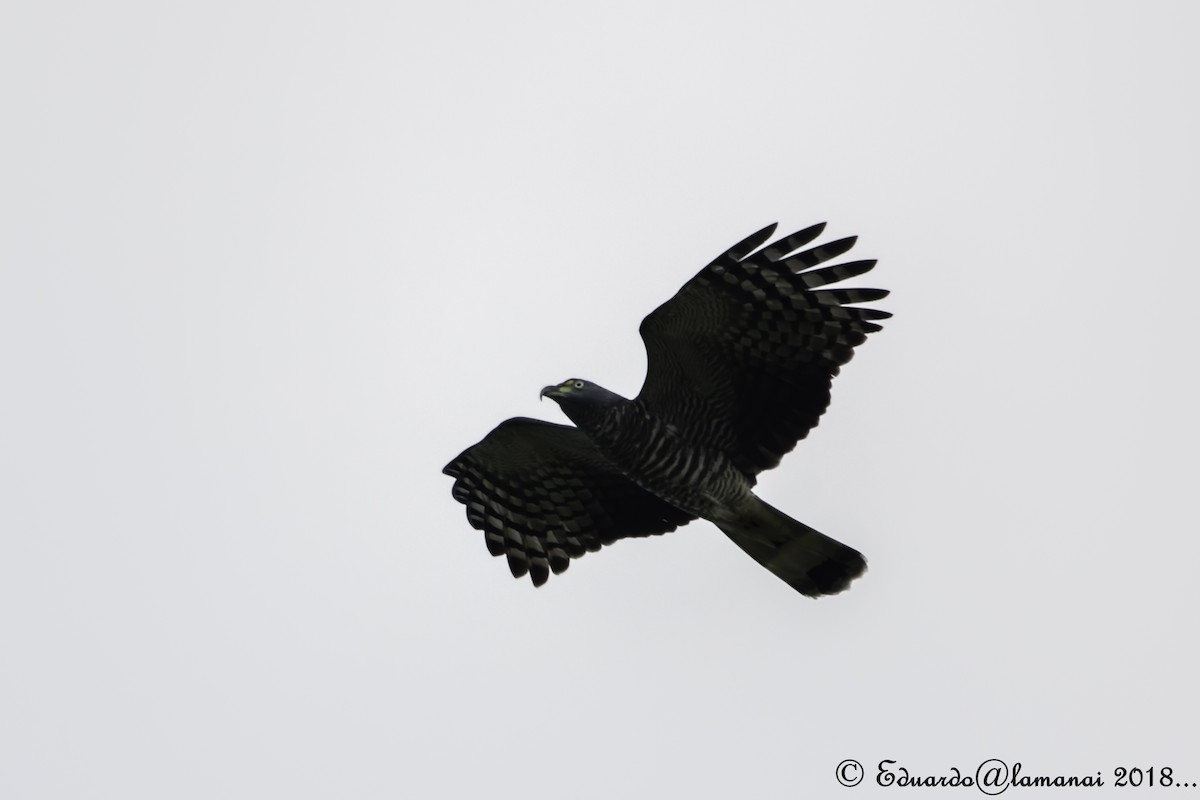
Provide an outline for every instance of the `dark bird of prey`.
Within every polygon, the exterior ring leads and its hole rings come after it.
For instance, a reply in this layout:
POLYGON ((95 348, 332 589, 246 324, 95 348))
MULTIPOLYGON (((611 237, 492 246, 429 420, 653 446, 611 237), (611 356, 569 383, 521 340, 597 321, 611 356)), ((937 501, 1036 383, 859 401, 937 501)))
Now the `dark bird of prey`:
POLYGON ((821 235, 823 222, 761 247, 775 231, 774 223, 723 252, 643 320, 640 330, 648 356, 647 376, 638 397, 629 400, 589 381, 573 378, 540 392, 558 403, 575 427, 516 417, 505 421, 443 468, 455 481, 452 491, 493 556, 505 555, 515 578, 529 573, 535 586, 566 570, 571 560, 620 539, 667 533, 698 517, 711 521, 750 556, 802 594, 812 597, 841 592, 867 568, 861 553, 780 512, 751 493, 759 472, 776 466, 818 422, 829 402, 832 379, 888 312, 852 305, 885 298, 886 290, 820 287, 869 272, 874 259, 814 268, 851 250, 855 236, 796 252, 821 235))

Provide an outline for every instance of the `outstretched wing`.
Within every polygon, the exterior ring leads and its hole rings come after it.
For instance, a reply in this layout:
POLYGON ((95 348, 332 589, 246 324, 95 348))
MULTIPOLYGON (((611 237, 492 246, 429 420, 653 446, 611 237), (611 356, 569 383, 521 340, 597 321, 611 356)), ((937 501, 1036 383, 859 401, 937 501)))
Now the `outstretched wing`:
POLYGON ((493 556, 505 555, 514 578, 529 573, 535 585, 543 585, 552 570, 556 575, 566 570, 570 560, 622 538, 667 533, 695 518, 649 493, 617 471, 578 428, 515 417, 500 424, 481 441, 463 452, 442 470, 454 478, 453 497, 466 505, 469 524, 485 533, 485 542, 493 556))
POLYGON ((794 253, 818 237, 825 227, 823 222, 756 250, 774 233, 773 224, 730 248, 691 279, 677 294, 646 317, 639 328, 648 353, 647 375, 638 399, 695 441, 721 448, 743 472, 751 476, 775 466, 817 423, 829 403, 831 381, 868 334, 881 328, 875 321, 892 316, 884 311, 847 305, 882 299, 888 292, 875 289, 824 289, 820 287, 869 272, 876 261, 857 261, 816 269, 817 265, 848 251, 855 243, 855 236, 794 253))

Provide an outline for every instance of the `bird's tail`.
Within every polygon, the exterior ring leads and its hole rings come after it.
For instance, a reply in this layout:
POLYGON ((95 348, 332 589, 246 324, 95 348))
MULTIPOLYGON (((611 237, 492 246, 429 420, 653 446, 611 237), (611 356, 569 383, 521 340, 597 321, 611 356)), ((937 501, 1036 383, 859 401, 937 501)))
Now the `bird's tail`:
POLYGON ((715 522, 723 532, 749 555, 802 594, 812 597, 838 593, 848 588, 851 581, 863 574, 867 562, 859 552, 790 517, 752 495, 752 502, 740 507, 737 514, 715 522))

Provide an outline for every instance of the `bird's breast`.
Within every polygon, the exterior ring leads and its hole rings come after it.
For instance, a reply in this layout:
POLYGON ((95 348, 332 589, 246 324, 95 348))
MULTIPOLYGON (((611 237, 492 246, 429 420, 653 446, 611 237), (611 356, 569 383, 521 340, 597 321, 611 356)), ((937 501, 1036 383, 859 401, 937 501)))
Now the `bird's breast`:
POLYGON ((743 497, 751 490, 749 481, 720 450, 689 440, 674 426, 631 404, 606 418, 592 435, 593 441, 606 456, 631 479, 652 493, 681 509, 705 518, 711 518, 743 497))

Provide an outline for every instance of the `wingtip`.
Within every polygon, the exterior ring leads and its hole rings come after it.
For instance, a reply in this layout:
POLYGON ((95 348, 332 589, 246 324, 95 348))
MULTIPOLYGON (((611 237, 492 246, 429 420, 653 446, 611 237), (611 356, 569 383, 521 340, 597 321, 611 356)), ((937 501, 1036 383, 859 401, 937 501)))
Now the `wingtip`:
POLYGON ((796 246, 800 247, 816 239, 824 233, 828 225, 827 221, 822 221, 804 228, 792 236, 803 236, 805 240, 802 244, 796 246))
POLYGON ((725 251, 710 263, 707 267, 727 266, 747 256, 768 241, 778 226, 778 223, 772 223, 740 241, 725 251))
POLYGON ((778 228, 778 222, 773 222, 746 238, 743 243, 754 242, 758 242, 751 247, 751 251, 756 249, 769 240, 776 232, 778 228))
POLYGON ((508 566, 513 577, 518 579, 525 576, 529 571, 529 563, 525 554, 518 550, 510 549, 506 549, 505 555, 508 566))
POLYGON ((828 242, 813 249, 821 252, 825 260, 844 254, 854 247, 858 239, 858 235, 850 235, 839 239, 828 242))

